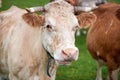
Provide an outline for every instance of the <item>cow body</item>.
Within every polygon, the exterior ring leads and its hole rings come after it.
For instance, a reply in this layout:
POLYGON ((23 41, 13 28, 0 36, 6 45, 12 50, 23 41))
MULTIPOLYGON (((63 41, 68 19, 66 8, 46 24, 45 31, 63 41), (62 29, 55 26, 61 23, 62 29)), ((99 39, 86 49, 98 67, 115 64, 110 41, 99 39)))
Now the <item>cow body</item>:
MULTIPOLYGON (((0 23, 0 32, 1 40, 0 38, 1 43, 0 50, 0 70, 1 74, 8 75, 10 76, 10 80, 35 80, 36 77, 36 80, 39 80, 38 76, 42 78, 39 79, 44 80, 49 80, 49 78, 47 76, 45 71, 47 63, 47 54, 43 48, 41 42, 41 35, 40 37, 41 32, 40 29, 35 28, 31 27, 25 23, 21 16, 27 12, 18 8, 13 7, 8 11, 4 12, 6 13, 1 13, 0 16, 2 16, 1 19, 3 18, 0 23), (17 14, 17 15, 14 14, 18 13, 17 14), (15 16, 10 16, 13 15, 15 16), (45 65, 40 65, 43 64, 45 65), (26 73, 27 71, 27 75, 26 73), (43 69, 40 69, 41 68, 43 69)), ((4 78, 0 79, 3 80, 3 79, 4 78)))
POLYGON ((10 80, 55 80, 56 68, 57 70, 58 65, 65 65, 70 64, 72 60, 77 60, 78 56, 78 49, 75 47, 74 42, 74 35, 76 26, 78 26, 78 22, 76 17, 74 14, 73 7, 66 2, 64 1, 55 1, 45 6, 45 10, 44 14, 40 15, 38 15, 33 13, 29 13, 25 10, 15 7, 13 7, 6 11, 1 12, 0 15, 0 76, 1 80, 5 80, 4 79, 8 75, 10 80), (53 58, 49 65, 51 66, 47 66, 48 64, 48 57, 52 57, 53 58), (47 74, 45 69, 49 68, 50 78, 47 74))
POLYGON ((97 76, 96 80, 102 80, 102 73, 101 68, 103 64, 107 65, 109 76, 108 75, 108 80, 118 80, 118 74, 120 67, 120 35, 119 37, 120 31, 120 6, 118 4, 112 3, 107 3, 109 4, 102 5, 98 8, 93 11, 93 13, 97 16, 97 20, 96 21, 93 25, 93 26, 90 27, 87 37, 87 46, 90 53, 93 57, 95 60, 96 58, 98 68, 97 75, 97 76))

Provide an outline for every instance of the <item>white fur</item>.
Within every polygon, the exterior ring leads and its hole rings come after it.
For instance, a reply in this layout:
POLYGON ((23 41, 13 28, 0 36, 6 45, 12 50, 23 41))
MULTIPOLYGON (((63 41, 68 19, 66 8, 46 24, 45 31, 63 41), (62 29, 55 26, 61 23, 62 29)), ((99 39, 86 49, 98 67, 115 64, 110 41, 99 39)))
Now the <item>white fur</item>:
MULTIPOLYGON (((97 73, 96 80, 102 80, 102 66, 106 64, 105 63, 103 60, 99 59, 97 62, 97 73)), ((99 51, 98 53, 100 54, 99 51)))
POLYGON ((48 23, 46 23, 52 25, 50 26, 55 26, 56 24, 56 22, 54 18, 50 17, 48 19, 48 23))
POLYGON ((87 11, 91 11, 93 9, 90 7, 83 7, 83 10, 87 12, 87 11))
POLYGON ((29 8, 30 12, 35 12, 35 9, 33 8, 29 8))
POLYGON ((117 69, 112 72, 112 76, 113 80, 118 80, 118 73, 120 70, 120 68, 117 69))
POLYGON ((39 76, 35 76, 34 79, 35 80, 39 80, 39 76))
POLYGON ((97 56, 101 55, 100 54, 98 50, 97 52, 97 56))
POLYGON ((100 62, 97 62, 97 75, 96 80, 102 80, 102 66, 100 62))

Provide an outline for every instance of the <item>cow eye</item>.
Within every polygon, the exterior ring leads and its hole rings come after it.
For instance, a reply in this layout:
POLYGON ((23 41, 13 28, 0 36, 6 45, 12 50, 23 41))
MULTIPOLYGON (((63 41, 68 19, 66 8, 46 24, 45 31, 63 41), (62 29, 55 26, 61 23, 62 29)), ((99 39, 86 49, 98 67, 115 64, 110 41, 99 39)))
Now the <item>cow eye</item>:
POLYGON ((54 30, 53 26, 49 25, 46 25, 47 30, 51 31, 55 31, 54 30))
POLYGON ((46 28, 51 29, 53 28, 49 25, 47 25, 46 28))
POLYGON ((80 27, 76 26, 71 30, 75 31, 79 29, 79 28, 80 27))
POLYGON ((52 29, 54 28, 50 25, 46 25, 46 28, 50 31, 54 30, 52 29))

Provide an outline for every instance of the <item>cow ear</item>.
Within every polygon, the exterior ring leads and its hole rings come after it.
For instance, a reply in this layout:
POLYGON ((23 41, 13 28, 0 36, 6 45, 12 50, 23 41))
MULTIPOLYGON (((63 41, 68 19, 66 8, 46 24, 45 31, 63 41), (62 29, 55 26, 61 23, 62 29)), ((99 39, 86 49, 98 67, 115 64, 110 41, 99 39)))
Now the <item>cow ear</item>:
POLYGON ((116 12, 116 16, 120 21, 120 7, 116 12))
POLYGON ((91 13, 81 13, 81 14, 77 16, 78 21, 80 26, 80 28, 85 28, 91 26, 92 26, 92 25, 96 20, 97 18, 95 14, 91 13))
POLYGON ((37 15, 39 14, 33 13, 27 13, 22 16, 25 22, 29 24, 30 26, 35 27, 39 27, 43 25, 44 23, 44 17, 42 16, 37 15))

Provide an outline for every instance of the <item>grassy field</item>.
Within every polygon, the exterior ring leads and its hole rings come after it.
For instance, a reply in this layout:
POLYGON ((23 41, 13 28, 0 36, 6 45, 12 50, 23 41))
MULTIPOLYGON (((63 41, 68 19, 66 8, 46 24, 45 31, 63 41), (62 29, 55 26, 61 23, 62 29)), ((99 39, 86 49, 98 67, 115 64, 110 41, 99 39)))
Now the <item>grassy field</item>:
MULTIPOLYGON (((95 80, 96 74, 96 66, 95 62, 89 54, 89 52, 87 50, 85 42, 86 44, 86 35, 81 35, 83 36, 76 37, 76 45, 79 49, 80 53, 78 61, 74 62, 69 66, 61 66, 58 68, 56 80, 95 80)), ((15 5, 22 8, 30 7, 35 6, 43 5, 48 3, 50 1, 46 0, 3 0, 3 6, 4 7, 0 8, 0 11, 8 9, 10 6, 15 5)), ((104 80, 106 79, 107 71, 105 66, 103 69, 103 76, 104 80)), ((120 0, 114 0, 115 1, 119 3, 120 3, 120 0)), ((111 1, 112 1, 112 0, 108 0, 111 1)))

